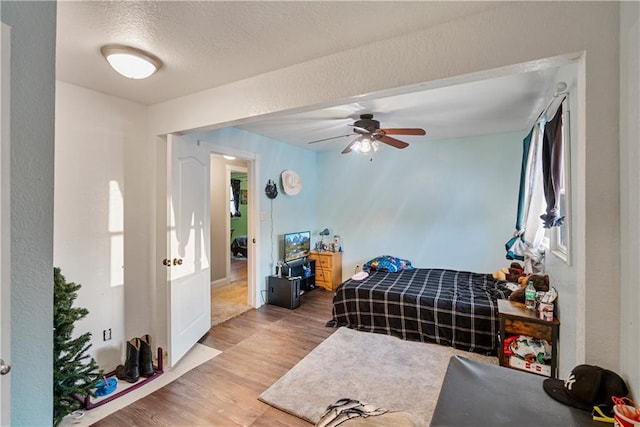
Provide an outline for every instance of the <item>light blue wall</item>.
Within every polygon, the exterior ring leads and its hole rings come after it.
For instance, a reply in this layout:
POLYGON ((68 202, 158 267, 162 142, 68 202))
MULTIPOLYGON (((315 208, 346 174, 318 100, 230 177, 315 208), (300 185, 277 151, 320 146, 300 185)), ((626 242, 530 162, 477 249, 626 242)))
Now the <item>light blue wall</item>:
POLYGON ((491 272, 507 265, 503 245, 512 234, 515 221, 523 133, 511 133, 481 137, 425 142, 413 141, 407 149, 399 150, 384 146, 373 157, 373 161, 354 153, 344 155, 337 152, 323 152, 318 155, 318 217, 322 227, 328 227, 332 234, 339 234, 344 242, 343 275, 347 277, 351 275, 355 267, 378 255, 387 254, 409 259, 417 267, 448 268, 481 272, 491 272))
POLYGON ((53 407, 52 386, 53 345, 52 341, 53 307, 53 213, 55 76, 56 2, 12 2, 4 1, 0 3, 2 21, 11 27, 11 157, 11 330, 11 408, 11 426, 38 426, 51 424, 53 407))
POLYGON ((491 272, 508 265, 504 255, 504 243, 511 236, 514 228, 523 133, 513 133, 442 141, 414 142, 406 149, 400 150, 384 147, 374 155, 373 160, 353 154, 343 155, 338 152, 312 152, 234 128, 224 129, 191 135, 187 138, 258 154, 260 161, 260 248, 261 254, 260 277, 266 277, 272 271, 274 262, 281 258, 282 233, 310 229, 315 243, 321 229, 328 227, 332 235, 339 234, 344 242, 343 275, 349 277, 355 266, 381 254, 396 255, 410 260, 418 267, 440 267, 485 272, 491 272), (284 194, 280 184, 279 174, 286 169, 294 169, 301 177, 304 185, 301 193, 294 197, 284 194), (278 182, 279 196, 272 202, 262 191, 268 179, 278 182))
POLYGON ((222 146, 257 154, 259 161, 258 177, 260 234, 258 240, 261 259, 259 277, 265 277, 273 273, 276 261, 282 258, 282 235, 288 231, 315 230, 317 221, 317 197, 316 154, 311 151, 293 146, 236 128, 232 127, 218 130, 186 136, 190 140, 200 140, 218 146, 222 146), (291 169, 299 174, 303 183, 301 192, 295 196, 286 195, 282 189, 280 175, 284 169, 291 169), (278 188, 278 197, 272 200, 266 197, 264 189, 269 179, 276 181, 278 188))

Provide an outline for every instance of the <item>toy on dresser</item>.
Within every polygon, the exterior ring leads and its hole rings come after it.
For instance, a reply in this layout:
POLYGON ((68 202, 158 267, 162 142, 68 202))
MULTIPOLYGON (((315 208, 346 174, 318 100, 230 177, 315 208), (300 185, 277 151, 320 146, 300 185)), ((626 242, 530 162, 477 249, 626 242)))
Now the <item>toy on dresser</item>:
POLYGON ((507 281, 508 282, 517 283, 521 277, 526 277, 527 275, 524 269, 520 264, 516 262, 512 262, 509 267, 503 268, 493 273, 493 277, 497 280, 507 281))
POLYGON ((511 293, 509 300, 518 302, 525 303, 525 289, 529 282, 533 282, 533 284, 537 292, 548 292, 550 288, 549 283, 549 275, 530 274, 530 275, 522 277, 518 280, 520 287, 511 293))
POLYGON ((548 275, 538 274, 528 274, 522 266, 516 262, 512 262, 508 268, 504 268, 492 274, 495 279, 507 282, 506 284, 512 291, 508 300, 526 304, 526 289, 530 282, 536 290, 536 303, 531 307, 537 310, 542 320, 553 320, 554 316, 554 302, 557 297, 557 291, 550 284, 550 280, 548 275))

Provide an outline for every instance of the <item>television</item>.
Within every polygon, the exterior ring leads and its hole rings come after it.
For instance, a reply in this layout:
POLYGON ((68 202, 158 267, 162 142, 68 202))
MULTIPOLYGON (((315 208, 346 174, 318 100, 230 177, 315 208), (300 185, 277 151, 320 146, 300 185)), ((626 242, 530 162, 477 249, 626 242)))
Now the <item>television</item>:
POLYGON ((310 231, 288 233, 284 234, 284 252, 283 261, 286 263, 309 256, 311 248, 311 244, 310 242, 311 236, 310 231))

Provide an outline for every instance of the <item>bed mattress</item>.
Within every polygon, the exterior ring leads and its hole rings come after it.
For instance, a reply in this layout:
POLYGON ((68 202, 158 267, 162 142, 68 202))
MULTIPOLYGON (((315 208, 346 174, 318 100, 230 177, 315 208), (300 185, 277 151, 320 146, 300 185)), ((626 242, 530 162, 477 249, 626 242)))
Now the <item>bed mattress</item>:
POLYGON ((372 272, 364 281, 348 280, 336 289, 333 300, 333 318, 327 326, 346 326, 358 330, 392 335, 408 340, 436 343, 483 354, 495 354, 498 342, 498 326, 497 299, 507 298, 510 292, 503 282, 497 281, 489 274, 441 269, 428 269, 421 268, 391 273, 385 272, 372 272))

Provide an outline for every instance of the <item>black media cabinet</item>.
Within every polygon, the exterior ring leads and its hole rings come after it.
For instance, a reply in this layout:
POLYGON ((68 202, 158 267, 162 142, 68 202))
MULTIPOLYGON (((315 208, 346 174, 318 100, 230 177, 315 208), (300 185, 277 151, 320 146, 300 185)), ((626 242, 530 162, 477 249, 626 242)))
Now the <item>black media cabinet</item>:
POLYGON ((286 264, 282 268, 281 277, 275 276, 269 276, 267 282, 267 303, 269 304, 291 309, 297 308, 300 303, 300 295, 315 288, 315 260, 302 260, 286 264))

